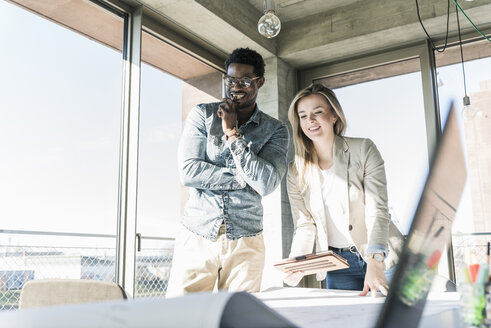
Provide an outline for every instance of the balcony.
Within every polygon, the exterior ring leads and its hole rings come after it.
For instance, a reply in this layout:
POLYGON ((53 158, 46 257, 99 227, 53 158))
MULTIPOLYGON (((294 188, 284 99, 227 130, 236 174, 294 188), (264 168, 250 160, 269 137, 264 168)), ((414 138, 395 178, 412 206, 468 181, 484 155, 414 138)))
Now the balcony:
MULTIPOLYGON (((10 245, 0 244, 0 311, 18 309, 20 291, 25 282, 35 279, 52 278, 88 279, 107 281, 115 281, 115 247, 75 247, 67 245, 67 241, 73 244, 77 241, 87 244, 116 244, 115 236, 108 235, 61 233, 29 231, 12 231, 0 230, 0 237, 8 235, 29 235, 56 242, 57 239, 67 239, 54 246, 38 245, 34 246, 22 245, 10 245)), ((174 240, 166 238, 142 237, 143 240, 150 239, 160 247, 143 248, 137 253, 136 268, 136 288, 135 297, 161 296, 165 295, 172 259, 174 240)), ((486 263, 487 241, 491 241, 491 233, 461 233, 453 235, 453 250, 456 269, 465 264, 466 252, 471 254, 477 263, 486 263)), ((457 270, 457 285, 464 279, 459 274, 460 270, 457 270)))
MULTIPOLYGON (((0 236, 27 235, 31 237, 41 237, 46 241, 46 245, 20 245, 0 244, 0 310, 18 309, 20 290, 27 280, 52 278, 81 279, 89 279, 105 281, 115 281, 116 264, 115 260, 116 248, 99 246, 89 247, 70 246, 79 242, 86 245, 99 245, 116 244, 115 236, 107 235, 63 233, 28 231, 12 231, 0 230, 0 236)), ((135 297, 141 297, 165 295, 172 258, 174 240, 167 238, 143 237, 142 240, 151 239, 152 247, 143 248, 137 253, 135 278, 136 288, 135 297)))

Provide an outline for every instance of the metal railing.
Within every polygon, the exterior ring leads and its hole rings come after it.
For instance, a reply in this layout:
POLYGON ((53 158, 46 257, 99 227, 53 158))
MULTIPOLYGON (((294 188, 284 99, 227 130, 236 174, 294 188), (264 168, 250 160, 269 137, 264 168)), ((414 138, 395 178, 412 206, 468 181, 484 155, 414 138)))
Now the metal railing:
MULTIPOLYGON (((36 246, 0 244, 0 311, 14 309, 18 307, 20 291, 25 282, 35 279, 52 278, 90 279, 108 281, 115 281, 115 247, 78 247, 57 245, 53 246, 36 246)), ((136 290, 135 297, 165 295, 172 260, 173 240, 168 238, 148 237, 141 236, 141 239, 150 239, 153 243, 162 242, 167 245, 163 247, 141 248, 137 255, 136 282, 136 290)), ((470 233, 468 234, 454 234, 452 238, 456 271, 459 272, 458 268, 465 264, 466 252, 471 254, 478 263, 486 263, 487 242, 491 240, 491 233, 470 233)), ((115 246, 115 235, 109 235, 26 231, 0 230, 0 234, 23 234, 37 236, 70 237, 70 243, 74 242, 73 238, 89 239, 87 238, 110 240, 115 246)), ((457 273, 457 284, 463 278, 457 273)))
MULTIPOLYGON (((112 235, 29 231, 7 230, 0 230, 0 235, 26 235, 46 238, 51 236, 53 246, 39 245, 29 245, 25 243, 18 245, 0 243, 0 311, 18 308, 20 292, 24 284, 29 280, 51 278, 86 279, 109 281, 115 281, 115 274, 116 268, 115 257, 116 251, 115 246, 104 247, 100 246, 88 247, 83 246, 89 244, 93 245, 102 244, 116 245, 116 236, 112 235), (56 240, 62 237, 71 237, 65 241, 56 240), (77 242, 82 246, 68 246, 77 242)), ((149 237, 142 236, 141 239, 151 239, 153 244, 159 243, 163 246, 149 248, 142 247, 137 255, 135 277, 136 291, 134 297, 165 295, 170 267, 172 262, 173 244, 173 239, 169 238, 149 237)))

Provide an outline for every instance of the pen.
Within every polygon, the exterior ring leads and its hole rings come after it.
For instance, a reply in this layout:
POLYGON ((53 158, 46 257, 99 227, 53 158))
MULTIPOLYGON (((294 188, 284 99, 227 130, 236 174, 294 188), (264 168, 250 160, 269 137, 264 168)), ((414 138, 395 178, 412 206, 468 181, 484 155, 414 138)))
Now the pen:
POLYGON ((471 277, 471 281, 472 283, 476 282, 480 265, 476 263, 474 263, 469 265, 469 272, 471 277))
POLYGON ((468 268, 466 267, 468 266, 462 266, 461 269, 463 277, 465 281, 465 282, 470 283, 471 283, 471 279, 468 268))
POLYGON ((466 262, 470 276, 471 281, 469 281, 473 283, 476 282, 477 277, 479 268, 479 264, 477 263, 474 255, 471 251, 469 247, 466 247, 465 252, 465 256, 466 262))
POLYGON ((486 282, 488 274, 488 266, 484 264, 482 264, 479 266, 479 270, 477 276, 476 283, 477 283, 483 286, 486 282))
POLYGON ((487 264, 488 268, 490 264, 490 254, 491 242, 487 242, 487 264))

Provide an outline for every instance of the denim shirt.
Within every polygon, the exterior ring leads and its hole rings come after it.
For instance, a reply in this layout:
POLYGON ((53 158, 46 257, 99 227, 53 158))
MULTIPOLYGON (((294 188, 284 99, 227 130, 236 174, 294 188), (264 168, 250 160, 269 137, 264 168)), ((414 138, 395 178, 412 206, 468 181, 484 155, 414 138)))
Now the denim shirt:
POLYGON ((183 185, 189 187, 189 198, 185 206, 182 224, 191 231, 207 239, 216 240, 221 223, 225 223, 227 239, 233 239, 257 235, 262 232, 263 207, 261 201, 262 197, 272 192, 280 183, 287 170, 287 154, 289 142, 288 130, 285 124, 260 111, 257 106, 249 120, 238 129, 242 135, 230 144, 226 141, 223 133, 221 119, 216 115, 220 103, 199 104, 188 114, 179 146, 178 156, 180 176, 183 185))

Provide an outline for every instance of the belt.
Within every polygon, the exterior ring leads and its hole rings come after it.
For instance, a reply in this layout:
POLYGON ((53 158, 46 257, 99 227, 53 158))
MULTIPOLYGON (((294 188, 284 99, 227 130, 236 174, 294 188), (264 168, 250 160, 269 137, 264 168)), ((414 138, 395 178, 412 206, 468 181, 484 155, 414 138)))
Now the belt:
POLYGON ((329 246, 328 249, 337 252, 348 252, 348 251, 352 253, 356 253, 358 252, 355 246, 354 245, 352 246, 342 248, 338 248, 329 246))

